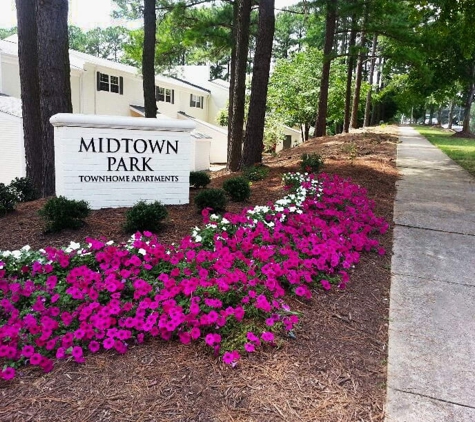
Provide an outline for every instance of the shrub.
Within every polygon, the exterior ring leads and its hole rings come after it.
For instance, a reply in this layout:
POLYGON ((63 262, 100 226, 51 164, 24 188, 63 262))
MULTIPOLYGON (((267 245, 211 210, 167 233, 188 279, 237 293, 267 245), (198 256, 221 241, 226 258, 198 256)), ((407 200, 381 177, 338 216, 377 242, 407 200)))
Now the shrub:
POLYGON ((126 222, 123 228, 128 232, 146 231, 157 232, 161 227, 162 221, 168 216, 168 212, 165 206, 161 202, 157 201, 151 203, 147 203, 143 201, 139 201, 131 208, 126 212, 126 222))
POLYGON ((258 165, 254 166, 248 167, 243 170, 243 177, 244 177, 250 181, 257 181, 262 180, 268 176, 269 170, 267 167, 261 165, 258 165))
POLYGON ((211 181, 210 177, 206 172, 202 171, 194 171, 190 172, 190 186, 197 188, 203 188, 207 186, 211 181))
POLYGON ((233 201, 241 202, 246 200, 250 198, 251 192, 249 182, 246 178, 242 177, 235 177, 227 180, 223 183, 223 188, 233 201))
POLYGON ((0 182, 0 215, 3 215, 9 212, 14 210, 16 205, 17 199, 15 194, 10 187, 0 182))
POLYGON ((317 173, 322 169, 324 162, 323 158, 318 154, 314 153, 310 154, 306 153, 301 155, 302 161, 300 164, 302 171, 309 173, 317 173))
POLYGON ((42 209, 39 210, 39 214, 46 220, 46 232, 57 232, 66 229, 77 229, 84 225, 83 219, 87 217, 90 213, 89 204, 83 200, 78 201, 68 199, 63 196, 59 196, 48 200, 42 209))
POLYGON ((32 182, 29 178, 24 177, 20 178, 15 178, 9 185, 12 191, 16 195, 18 202, 27 202, 32 201, 39 198, 39 195, 32 182))
POLYGON ((201 211, 206 208, 211 208, 214 212, 224 211, 226 206, 226 198, 225 191, 221 189, 208 189, 200 193, 196 196, 194 201, 199 210, 201 211))

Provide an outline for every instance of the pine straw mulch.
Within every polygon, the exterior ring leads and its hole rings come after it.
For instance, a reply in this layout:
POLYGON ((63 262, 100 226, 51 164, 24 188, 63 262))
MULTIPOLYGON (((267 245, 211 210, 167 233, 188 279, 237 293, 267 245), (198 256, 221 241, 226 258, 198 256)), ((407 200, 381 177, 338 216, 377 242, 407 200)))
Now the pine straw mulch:
MULTIPOLYGON (((51 373, 44 374, 36 369, 25 368, 14 381, 0 381, 0 421, 6 421, 190 421, 253 421, 258 422, 287 421, 382 421, 384 417, 388 307, 392 234, 391 230, 380 239, 388 254, 383 257, 373 254, 363 254, 361 262, 351 273, 351 281, 345 291, 316 292, 312 301, 290 300, 292 308, 303 313, 294 339, 282 338, 277 348, 268 348, 241 360, 235 369, 223 365, 201 344, 185 346, 176 342, 150 341, 143 345, 131 347, 127 354, 121 356, 109 351, 87 357, 85 364, 79 365, 71 361, 58 362, 51 373)), ((394 128, 388 128, 312 140, 301 146, 266 159, 271 174, 264 181, 252 183, 252 198, 247 205, 268 203, 282 196, 280 178, 283 171, 296 170, 302 152, 318 152, 326 158, 325 172, 347 176, 367 188, 370 196, 377 201, 377 213, 391 223, 397 176, 395 167, 396 133, 394 128)), ((88 236, 103 236, 122 242, 129 237, 121 231, 125 209, 94 211, 81 230, 44 236, 37 211, 44 201, 40 200, 19 206, 17 211, 0 220, 0 250, 12 250, 27 244, 34 248, 67 245, 72 240, 81 240, 88 236)), ((191 205, 169 207, 170 217, 160 236, 164 242, 177 241, 202 220, 191 205)), ((213 186, 220 186, 228 175, 223 170, 214 175, 213 186)), ((230 204, 229 211, 238 211, 241 204, 230 204)))

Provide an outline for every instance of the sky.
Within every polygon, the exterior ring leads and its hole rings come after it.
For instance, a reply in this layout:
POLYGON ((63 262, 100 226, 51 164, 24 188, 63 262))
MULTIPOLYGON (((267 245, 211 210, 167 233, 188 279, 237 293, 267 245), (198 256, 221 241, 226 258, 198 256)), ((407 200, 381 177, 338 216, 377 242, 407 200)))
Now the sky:
MULTIPOLYGON (((80 27, 84 30, 88 30, 97 27, 107 27, 115 24, 120 26, 121 22, 114 22, 110 16, 112 5, 112 0, 70 0, 70 23, 80 27)), ((10 28, 16 25, 16 21, 15 0, 0 0, 0 28, 10 28)), ((280 8, 297 3, 300 0, 275 0, 276 8, 280 8)))

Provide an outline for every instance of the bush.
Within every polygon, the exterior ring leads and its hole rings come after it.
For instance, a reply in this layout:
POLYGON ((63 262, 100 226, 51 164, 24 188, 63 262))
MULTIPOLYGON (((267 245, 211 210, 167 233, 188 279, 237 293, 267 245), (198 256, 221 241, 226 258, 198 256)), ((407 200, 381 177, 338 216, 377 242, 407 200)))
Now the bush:
POLYGON ((201 211, 206 208, 210 208, 216 212, 224 211, 226 206, 226 198, 225 191, 221 189, 216 189, 208 189, 200 193, 196 196, 194 201, 199 210, 201 211))
POLYGON ((10 187, 0 182, 0 215, 3 215, 9 212, 14 210, 16 205, 17 199, 15 194, 10 187))
POLYGON ((84 225, 83 219, 87 217, 90 213, 89 204, 83 200, 70 200, 62 196, 49 199, 41 210, 39 210, 39 214, 46 220, 46 232, 58 232, 64 229, 77 229, 84 225))
POLYGON ((251 192, 249 182, 246 178, 242 177, 235 177, 227 180, 223 183, 223 188, 233 201, 241 202, 246 200, 250 198, 251 192))
POLYGON ((203 188, 207 186, 211 181, 210 177, 206 172, 202 171, 194 171, 190 172, 190 186, 197 188, 203 188))
POLYGON ((314 153, 310 154, 306 153, 301 155, 302 161, 300 164, 302 171, 309 173, 317 173, 322 169, 324 162, 323 158, 318 154, 314 153))
POLYGON ((16 195, 18 202, 27 202, 35 200, 39 198, 39 195, 33 184, 30 179, 25 177, 20 178, 15 178, 9 185, 12 191, 16 195))
POLYGON ((262 180, 268 176, 269 170, 267 167, 260 165, 256 165, 258 166, 253 166, 245 168, 243 171, 243 177, 244 177, 250 181, 257 181, 262 180))
POLYGON ((125 231, 129 232, 146 231, 157 232, 161 227, 162 221, 168 216, 168 212, 165 206, 161 202, 157 201, 151 203, 147 203, 143 201, 139 201, 131 208, 126 212, 126 222, 124 226, 125 231))

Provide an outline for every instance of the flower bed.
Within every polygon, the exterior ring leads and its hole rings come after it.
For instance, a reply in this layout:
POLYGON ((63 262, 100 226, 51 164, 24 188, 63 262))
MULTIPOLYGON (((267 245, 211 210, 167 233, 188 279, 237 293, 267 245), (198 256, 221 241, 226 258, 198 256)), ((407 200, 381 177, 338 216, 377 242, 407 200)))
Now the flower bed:
POLYGON ((387 223, 373 215, 374 203, 367 198, 365 190, 336 176, 320 175, 316 181, 313 175, 294 174, 283 177, 292 192, 274 204, 245 210, 237 215, 226 214, 222 217, 204 212, 205 227, 194 229, 192 235, 184 238, 179 245, 164 246, 150 233, 136 234, 128 244, 121 245, 88 238, 88 246, 73 244, 64 250, 47 248, 43 251, 22 250, 0 254, 0 350, 1 378, 12 379, 20 365, 31 364, 50 372, 55 359, 71 357, 78 362, 84 362, 84 353, 95 353, 103 349, 112 349, 124 354, 129 344, 143 342, 146 337, 159 337, 165 340, 176 339, 186 344, 201 339, 226 363, 235 365, 243 353, 251 353, 264 344, 276 344, 279 335, 292 330, 299 318, 285 302, 285 296, 290 293, 309 299, 316 288, 328 290, 333 284, 343 289, 348 281, 347 270, 359 261, 360 252, 374 250, 384 253, 371 234, 378 231, 384 233, 388 227, 387 223))

